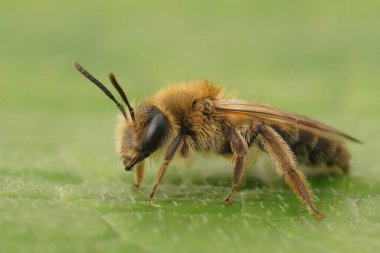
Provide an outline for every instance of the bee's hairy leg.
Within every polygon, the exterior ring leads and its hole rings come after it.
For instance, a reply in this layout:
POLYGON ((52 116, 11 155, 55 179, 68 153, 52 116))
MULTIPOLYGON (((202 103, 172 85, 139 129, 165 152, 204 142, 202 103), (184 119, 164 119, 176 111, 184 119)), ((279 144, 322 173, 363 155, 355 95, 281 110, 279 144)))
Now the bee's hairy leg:
POLYGON ((294 155, 287 144, 279 134, 272 128, 268 126, 261 124, 258 137, 257 137, 260 143, 264 149, 270 156, 273 160, 275 164, 278 173, 282 175, 287 183, 291 188, 299 199, 306 205, 308 210, 318 218, 322 218, 325 216, 315 208, 313 201, 313 193, 303 173, 296 168, 296 163, 294 155))
POLYGON ((178 136, 174 138, 174 139, 170 144, 166 152, 164 160, 160 167, 160 168, 155 178, 154 182, 150 195, 150 199, 152 200, 154 196, 156 190, 166 170, 166 169, 173 158, 176 151, 180 145, 182 141, 184 136, 182 135, 178 135, 178 136))
POLYGON ((233 195, 236 189, 241 183, 244 173, 245 164, 246 156, 248 150, 248 146, 245 140, 242 136, 237 130, 233 129, 231 129, 229 134, 230 140, 230 144, 234 154, 235 159, 234 164, 234 169, 232 177, 230 192, 228 194, 224 199, 224 203, 225 205, 229 205, 231 203, 230 199, 233 195))
POLYGON ((135 184, 133 185, 133 189, 136 190, 138 190, 140 188, 142 180, 143 180, 144 174, 144 161, 140 161, 135 168, 135 184))

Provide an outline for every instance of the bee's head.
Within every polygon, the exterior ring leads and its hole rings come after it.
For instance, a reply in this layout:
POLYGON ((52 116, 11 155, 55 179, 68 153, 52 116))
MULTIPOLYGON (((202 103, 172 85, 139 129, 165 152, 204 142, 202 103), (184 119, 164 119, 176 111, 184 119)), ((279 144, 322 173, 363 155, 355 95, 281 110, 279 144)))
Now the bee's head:
POLYGON ((148 157, 162 145, 164 141, 169 128, 170 127, 167 119, 163 113, 155 107, 150 105, 144 105, 137 108, 136 113, 129 103, 128 99, 123 90, 116 80, 113 74, 109 74, 109 79, 127 106, 129 113, 129 117, 123 105, 119 103, 110 91, 77 62, 73 62, 74 67, 87 78, 98 87, 117 105, 123 116, 118 126, 117 137, 117 149, 120 156, 124 163, 126 170, 131 170, 134 165, 148 157))
POLYGON ((131 170, 134 165, 148 157, 160 147, 164 144, 169 128, 169 123, 165 115, 160 110, 153 106, 149 105, 143 105, 136 108, 135 115, 135 122, 121 118, 120 119, 117 129, 117 150, 125 166, 125 170, 131 170))

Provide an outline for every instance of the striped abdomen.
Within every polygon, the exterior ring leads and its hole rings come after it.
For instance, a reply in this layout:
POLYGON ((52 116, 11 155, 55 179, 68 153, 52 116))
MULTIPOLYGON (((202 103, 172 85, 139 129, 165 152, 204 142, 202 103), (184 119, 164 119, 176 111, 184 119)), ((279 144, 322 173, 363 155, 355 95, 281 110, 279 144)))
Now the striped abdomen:
POLYGON ((284 129, 274 125, 270 126, 276 130, 287 143, 297 158, 297 162, 310 166, 321 166, 336 167, 340 168, 343 172, 347 173, 349 168, 350 155, 343 142, 341 142, 321 137, 307 131, 295 128, 291 129, 284 129))

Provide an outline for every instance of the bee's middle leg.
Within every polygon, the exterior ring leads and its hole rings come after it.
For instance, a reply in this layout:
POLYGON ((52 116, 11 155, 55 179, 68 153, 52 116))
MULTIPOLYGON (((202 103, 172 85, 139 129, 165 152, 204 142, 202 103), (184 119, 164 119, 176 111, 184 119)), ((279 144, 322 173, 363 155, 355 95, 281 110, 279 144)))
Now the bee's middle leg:
POLYGON ((231 129, 229 134, 230 140, 230 144, 234 154, 235 159, 234 164, 234 169, 232 177, 231 187, 229 192, 228 194, 224 199, 224 204, 229 205, 227 204, 231 204, 230 199, 233 195, 236 189, 241 183, 244 174, 245 162, 248 149, 248 147, 247 143, 240 133, 236 130, 235 129, 231 129))

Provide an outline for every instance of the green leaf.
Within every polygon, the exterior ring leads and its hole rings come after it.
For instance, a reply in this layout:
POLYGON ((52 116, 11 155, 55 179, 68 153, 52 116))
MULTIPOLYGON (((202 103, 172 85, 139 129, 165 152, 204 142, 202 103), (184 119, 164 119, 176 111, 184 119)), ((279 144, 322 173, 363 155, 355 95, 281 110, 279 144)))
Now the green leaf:
POLYGON ((195 1, 184 2, 170 1, 141 2, 111 1, 37 1, 2 1, 0 8, 0 252, 293 252, 377 252, 380 247, 380 196, 379 139, 380 119, 379 58, 380 33, 374 28, 379 26, 379 4, 375 1, 321 1, 315 2, 293 1, 219 1, 215 2, 195 1), (125 172, 114 151, 114 128, 117 110, 111 102, 78 73, 71 65, 72 60, 77 60, 99 79, 105 81, 109 72, 114 72, 131 100, 140 101, 169 83, 181 80, 207 78, 224 86, 227 93, 237 91, 239 98, 269 104, 316 118, 362 140, 365 145, 347 144, 352 153, 351 172, 349 176, 308 176, 317 198, 316 205, 327 217, 321 221, 310 215, 275 171, 270 161, 264 157, 248 167, 245 183, 233 198, 233 205, 227 207, 221 204, 229 189, 232 168, 229 161, 211 154, 196 156, 189 161, 177 161, 170 166, 153 202, 148 201, 150 186, 162 157, 158 156, 147 168, 143 187, 138 191, 131 190, 134 174, 125 172))

